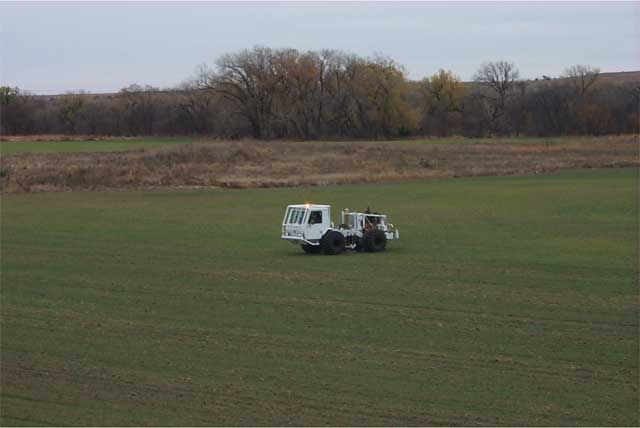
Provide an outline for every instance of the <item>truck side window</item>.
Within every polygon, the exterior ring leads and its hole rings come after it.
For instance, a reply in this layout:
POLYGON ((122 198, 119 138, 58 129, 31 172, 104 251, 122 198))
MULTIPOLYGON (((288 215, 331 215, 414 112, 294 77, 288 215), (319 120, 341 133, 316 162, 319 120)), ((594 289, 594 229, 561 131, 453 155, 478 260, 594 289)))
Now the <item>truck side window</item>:
POLYGON ((322 223, 322 211, 313 211, 310 213, 309 220, 309 224, 318 224, 322 223))

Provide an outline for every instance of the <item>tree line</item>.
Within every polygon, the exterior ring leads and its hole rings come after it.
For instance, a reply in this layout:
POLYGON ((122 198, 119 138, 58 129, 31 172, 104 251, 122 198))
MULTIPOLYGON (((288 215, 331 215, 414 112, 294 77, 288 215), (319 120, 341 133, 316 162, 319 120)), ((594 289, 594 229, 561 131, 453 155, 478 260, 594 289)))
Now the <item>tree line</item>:
POLYGON ((486 62, 479 67, 471 82, 464 82, 450 71, 444 70, 419 81, 409 80, 402 66, 387 57, 366 58, 333 50, 301 52, 297 50, 256 47, 220 57, 213 68, 201 66, 192 78, 175 88, 162 90, 146 85, 131 85, 114 94, 69 93, 57 96, 32 95, 17 88, 0 87, 0 134, 88 134, 121 136, 178 135, 204 135, 223 138, 296 139, 370 138, 385 139, 404 137, 462 135, 470 137, 520 135, 534 136, 638 133, 640 90, 638 83, 616 83, 602 80, 598 69, 582 65, 571 66, 558 79, 522 80, 516 65, 507 61, 486 62))

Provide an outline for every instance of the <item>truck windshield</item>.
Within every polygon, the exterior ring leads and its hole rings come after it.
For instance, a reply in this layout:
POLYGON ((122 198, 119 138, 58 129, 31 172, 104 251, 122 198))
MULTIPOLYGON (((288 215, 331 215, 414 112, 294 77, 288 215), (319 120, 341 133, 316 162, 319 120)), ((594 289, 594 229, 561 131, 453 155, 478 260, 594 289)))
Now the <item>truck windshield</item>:
POLYGON ((306 210, 305 208, 299 208, 291 207, 293 208, 289 208, 289 211, 287 216, 286 217, 286 224, 302 224, 305 216, 306 210))

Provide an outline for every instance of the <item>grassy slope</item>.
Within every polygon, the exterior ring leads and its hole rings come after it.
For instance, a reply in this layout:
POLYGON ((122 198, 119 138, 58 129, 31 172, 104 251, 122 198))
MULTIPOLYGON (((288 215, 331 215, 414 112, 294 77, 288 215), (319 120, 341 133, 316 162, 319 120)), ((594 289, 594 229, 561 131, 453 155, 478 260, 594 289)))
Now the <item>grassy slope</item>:
POLYGON ((12 195, 2 197, 2 424, 111 425, 288 425, 436 425, 638 425, 638 304, 635 274, 637 236, 635 171, 618 170, 559 174, 555 176, 464 179, 401 184, 233 191, 213 190, 12 195), (305 200, 355 209, 368 206, 388 212, 400 229, 403 241, 390 244, 388 253, 313 257, 278 239, 283 206, 305 200))
POLYGON ((0 142, 0 153, 3 155, 11 155, 33 153, 60 153, 83 152, 114 152, 153 148, 173 144, 188 143, 193 141, 185 139, 159 139, 145 138, 147 139, 123 140, 114 139, 110 140, 84 141, 4 141, 0 142))
POLYGON ((541 143, 554 144, 575 141, 589 141, 600 142, 605 140, 607 136, 601 137, 581 136, 559 137, 544 137, 521 136, 517 137, 503 137, 481 138, 442 137, 422 139, 400 140, 395 140, 393 142, 415 144, 516 144, 520 143, 525 144, 534 144, 541 143))
MULTIPOLYGON (((152 138, 142 138, 138 139, 124 140, 113 139, 90 141, 0 141, 0 154, 5 155, 48 153, 103 152, 115 152, 153 148, 173 144, 192 143, 193 139, 182 139, 166 138, 162 139, 152 138)), ((607 137, 594 138, 590 137, 521 137, 474 139, 452 137, 450 138, 438 138, 403 140, 393 141, 397 143, 416 144, 454 144, 503 143, 554 143, 565 142, 573 140, 582 141, 591 140, 600 141, 607 137)), ((354 144, 365 143, 375 143, 381 141, 347 141, 354 144)))

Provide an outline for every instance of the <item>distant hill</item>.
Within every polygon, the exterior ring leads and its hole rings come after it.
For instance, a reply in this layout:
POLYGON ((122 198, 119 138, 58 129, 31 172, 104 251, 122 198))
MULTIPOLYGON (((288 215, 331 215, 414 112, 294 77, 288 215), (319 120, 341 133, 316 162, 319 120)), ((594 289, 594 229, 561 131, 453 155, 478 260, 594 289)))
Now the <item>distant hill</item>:
MULTIPOLYGON (((635 83, 640 84, 640 71, 627 71, 623 72, 604 72, 600 74, 599 81, 605 81, 618 84, 630 84, 635 83)), ((95 98, 114 98, 118 93, 94 93, 86 92, 85 96, 91 96, 95 98)), ((564 78, 555 78, 547 79, 540 77, 528 80, 532 82, 538 82, 562 80, 564 78)), ((36 97, 54 99, 65 94, 46 95, 34 94, 36 97)), ((180 92, 180 90, 165 90, 156 91, 159 93, 171 93, 180 92)), ((472 82, 464 82, 464 83, 472 86, 477 84, 477 82, 470 81, 472 82)), ((409 81, 414 83, 418 83, 418 81, 409 81)))
POLYGON ((619 72, 601 73, 599 77, 610 82, 621 83, 640 83, 640 71, 629 71, 625 72, 619 72))
MULTIPOLYGON (((627 71, 623 72, 604 72, 599 74, 598 81, 619 84, 624 84, 626 85, 635 83, 640 84, 640 71, 627 71)), ((533 83, 537 82, 554 81, 561 81, 566 78, 558 77, 549 78, 545 76, 541 76, 527 80, 533 83)), ((464 84, 473 86, 478 85, 478 82, 472 81, 465 81, 464 84)))
MULTIPOLYGON (((599 74, 598 81, 601 82, 606 82, 616 84, 627 84, 636 83, 640 84, 640 71, 626 71, 624 72, 604 72, 599 74)), ((539 78, 531 79, 529 80, 533 82, 546 81, 561 81, 567 79, 562 77, 550 78, 545 77, 539 78)))

